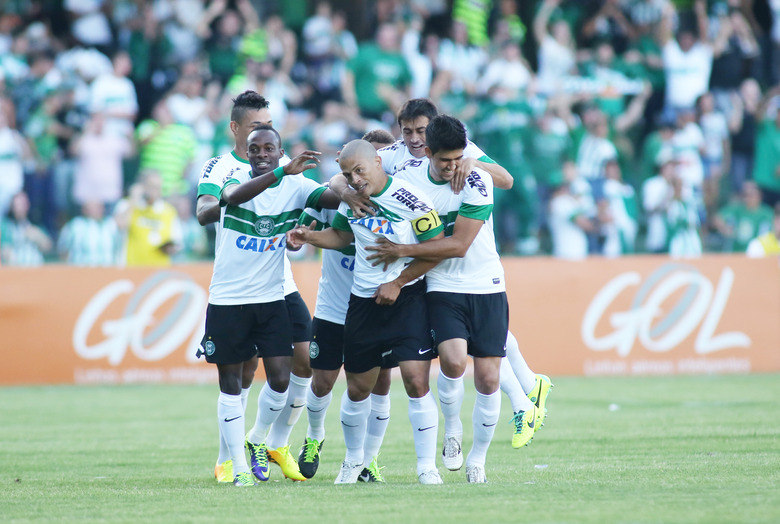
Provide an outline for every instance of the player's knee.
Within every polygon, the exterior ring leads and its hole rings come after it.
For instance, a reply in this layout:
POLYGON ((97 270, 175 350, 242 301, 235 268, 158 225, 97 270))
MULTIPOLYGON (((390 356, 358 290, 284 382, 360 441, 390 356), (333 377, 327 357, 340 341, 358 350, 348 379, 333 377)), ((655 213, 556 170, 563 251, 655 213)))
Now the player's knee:
POLYGON ((313 393, 318 397, 322 397, 330 393, 332 389, 334 384, 334 380, 331 380, 330 377, 316 373, 315 373, 311 384, 311 388, 313 393))
POLYGON ((354 402, 358 402, 364 400, 368 397, 370 393, 370 389, 361 383, 354 383, 348 385, 347 392, 349 399, 354 402))
POLYGON ((487 395, 494 393, 499 389, 500 379, 499 373, 489 372, 491 373, 475 373, 475 388, 479 393, 487 395))
POLYGON ((467 355, 462 358, 458 357, 444 358, 440 358, 440 367, 445 376, 453 379, 461 377, 465 372, 467 364, 467 355))
POLYGON ((267 376, 267 380, 269 387, 273 390, 277 392, 282 392, 286 391, 289 385, 289 373, 274 373, 267 376))
POLYGON ((231 370, 218 370, 220 391, 230 395, 240 395, 242 384, 240 374, 231 370))
POLYGON ((423 377, 412 377, 404 380, 404 384, 407 394, 411 398, 419 398, 427 394, 429 389, 428 381, 423 377))

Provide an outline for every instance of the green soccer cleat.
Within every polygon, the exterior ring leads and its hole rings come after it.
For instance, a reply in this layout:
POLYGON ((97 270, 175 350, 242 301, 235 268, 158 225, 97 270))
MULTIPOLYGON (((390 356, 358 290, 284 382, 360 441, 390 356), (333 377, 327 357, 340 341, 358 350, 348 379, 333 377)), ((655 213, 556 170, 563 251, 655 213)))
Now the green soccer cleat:
POLYGON ((534 428, 536 432, 543 426, 547 411, 546 406, 546 402, 550 391, 553 386, 549 377, 541 374, 536 374, 536 382, 532 391, 528 394, 528 398, 537 406, 537 421, 534 428))
POLYGON ((252 473, 248 472, 243 472, 236 475, 233 481, 233 485, 240 487, 248 487, 255 486, 256 483, 253 477, 252 473))
POLYGON ((294 459, 289 450, 289 445, 287 446, 280 447, 274 450, 270 449, 267 451, 269 461, 279 465, 285 477, 295 481, 304 481, 308 479, 301 474, 297 461, 294 459))
POLYGON ((512 447, 518 449, 528 444, 533 437, 537 423, 536 406, 528 411, 519 411, 509 420, 514 426, 514 433, 512 437, 512 447))
POLYGON ((364 468, 358 477, 358 482, 369 482, 386 483, 380 470, 385 468, 383 467, 378 467, 378 455, 372 459, 372 460, 368 467, 364 468))
POLYGON ((218 483, 230 483, 234 481, 233 468, 233 464, 231 459, 229 459, 224 462, 220 464, 218 462, 215 466, 214 476, 218 483))
POLYGON ((320 452, 325 441, 318 441, 315 439, 307 437, 301 450, 298 460, 298 465, 300 472, 305 478, 309 479, 314 476, 318 468, 320 457, 320 452))

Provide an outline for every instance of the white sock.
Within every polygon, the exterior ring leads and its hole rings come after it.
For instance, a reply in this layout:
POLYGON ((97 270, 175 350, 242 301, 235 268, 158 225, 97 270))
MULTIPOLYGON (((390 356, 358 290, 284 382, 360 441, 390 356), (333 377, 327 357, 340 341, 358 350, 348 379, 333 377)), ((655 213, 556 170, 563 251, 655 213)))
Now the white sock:
POLYGON ((345 390, 341 400, 341 411, 340 415, 346 448, 346 452, 345 461, 353 464, 358 463, 362 464, 364 460, 363 453, 363 448, 366 431, 367 421, 371 408, 371 403, 369 398, 357 402, 350 400, 345 390))
POLYGON ((261 390, 258 399, 258 409, 256 421, 254 426, 247 435, 248 440, 256 445, 264 442, 269 429, 272 424, 278 417, 284 406, 287 396, 287 392, 276 392, 266 383, 261 390))
POLYGON ((520 411, 526 411, 532 408, 534 405, 530 400, 523 390, 507 358, 502 358, 500 365, 500 388, 508 397, 512 406, 513 413, 520 411))
POLYGON ((327 411, 332 399, 332 392, 329 392, 325 395, 318 398, 310 388, 307 392, 307 404, 308 422, 307 437, 315 439, 321 442, 325 436, 325 419, 327 411))
POLYGON ((473 444, 467 458, 467 465, 485 465, 487 451, 494 434, 495 428, 499 418, 501 398, 499 390, 487 396, 476 391, 476 399, 473 414, 473 444))
POLYGON ((408 412, 412 428, 417 458, 417 474, 435 468, 436 444, 438 436, 438 412, 435 399, 430 391, 421 398, 409 398, 408 412))
POLYGON ((242 408, 243 408, 245 414, 249 395, 251 389, 251 385, 247 388, 242 388, 241 393, 242 408))
POLYGON ((506 356, 526 395, 532 391, 535 385, 536 379, 535 373, 529 368, 520 351, 518 343, 516 339, 512 333, 508 331, 506 343, 506 356))
POLYGON ((370 414, 368 420, 364 446, 364 461, 369 462, 378 455, 389 421, 391 404, 389 395, 377 395, 372 393, 370 396, 371 404, 370 414))
POLYGON ((446 437, 463 435, 463 425, 460 416, 464 395, 464 381, 463 376, 456 378, 448 377, 440 370, 437 380, 437 384, 439 399, 444 420, 444 433, 446 437))
POLYGON ((309 389, 311 378, 307 378, 299 377, 291 373, 287 394, 287 399, 284 407, 277 419, 272 425, 267 438, 267 444, 270 449, 275 449, 287 445, 293 427, 300 417, 306 404, 306 391, 309 389))
POLYGON ((249 471, 244 450, 244 417, 242 408, 240 395, 229 395, 223 392, 220 392, 217 409, 218 421, 220 432, 224 437, 233 463, 234 474, 236 474, 249 471))
MULTIPOLYGON (((219 454, 217 462, 219 464, 221 464, 232 457, 231 456, 226 440, 222 434, 220 427, 220 439, 219 454)), ((240 396, 241 400, 242 410, 245 416, 247 401, 251 387, 245 388, 241 390, 240 396)))

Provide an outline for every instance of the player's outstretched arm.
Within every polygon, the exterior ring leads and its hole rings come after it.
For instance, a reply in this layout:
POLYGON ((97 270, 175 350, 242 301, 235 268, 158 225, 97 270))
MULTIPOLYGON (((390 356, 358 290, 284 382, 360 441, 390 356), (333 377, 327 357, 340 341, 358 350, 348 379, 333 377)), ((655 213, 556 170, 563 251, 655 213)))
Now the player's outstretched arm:
POLYGON ((452 235, 448 237, 434 237, 437 239, 415 244, 396 244, 384 238, 378 238, 376 244, 365 248, 372 253, 367 258, 374 266, 385 263, 385 267, 399 258, 407 257, 429 261, 437 263, 448 258, 458 258, 464 256, 473 242, 484 221, 457 215, 452 235))
POLYGON ((512 175, 504 168, 496 163, 480 161, 472 157, 464 157, 460 165, 450 183, 452 189, 457 195, 464 188, 466 179, 469 173, 476 167, 482 169, 488 173, 492 178, 494 187, 502 189, 511 189, 514 181, 512 175))
POLYGON ((297 175, 309 169, 315 168, 319 160, 318 158, 321 153, 316 151, 306 150, 294 158, 286 165, 282 167, 278 167, 272 171, 257 176, 246 182, 239 184, 233 179, 233 183, 229 180, 222 189, 220 201, 228 205, 235 205, 242 204, 251 200, 283 177, 289 175, 297 175))
POLYGON ((196 213, 197 219, 200 225, 204 226, 208 224, 217 222, 220 217, 220 211, 219 200, 212 195, 204 194, 199 196, 197 200, 196 213))
MULTIPOLYGON (((397 278, 392 281, 380 285, 374 295, 377 304, 382 305, 392 305, 397 299, 403 286, 412 281, 420 277, 435 267, 442 260, 428 260, 415 258, 401 273, 397 278)), ((431 239, 423 242, 419 245, 435 243, 444 238, 443 232, 431 239)))
POLYGON ((300 249, 305 244, 309 244, 324 249, 341 249, 348 246, 354 239, 353 233, 330 228, 319 231, 315 230, 317 222, 313 221, 308 227, 299 226, 287 232, 286 239, 288 245, 294 250, 300 249))
POLYGON ((347 204, 356 218, 362 218, 368 215, 375 215, 376 213, 369 198, 358 194, 354 189, 349 186, 346 178, 342 173, 338 173, 331 178, 328 184, 330 189, 337 195, 339 199, 347 204))

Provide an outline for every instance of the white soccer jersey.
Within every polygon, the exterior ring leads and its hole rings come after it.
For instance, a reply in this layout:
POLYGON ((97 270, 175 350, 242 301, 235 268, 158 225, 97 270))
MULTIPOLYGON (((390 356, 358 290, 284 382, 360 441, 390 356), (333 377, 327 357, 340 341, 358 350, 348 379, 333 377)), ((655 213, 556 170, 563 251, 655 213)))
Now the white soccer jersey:
MULTIPOLYGON (((236 206, 230 205, 221 209, 220 221, 217 225, 217 236, 214 271, 209 291, 209 303, 217 305, 233 305, 269 302, 284 299, 284 260, 287 230, 293 229, 305 207, 316 207, 319 198, 326 188, 299 174, 284 177, 248 202, 236 206)), ((242 183, 250 179, 248 171, 235 172, 225 184, 242 183)))
MULTIPOLYGON (((390 145, 380 149, 376 152, 382 161, 382 167, 386 173, 393 175, 408 165, 412 167, 419 167, 427 162, 427 157, 415 158, 401 139, 390 145)), ((466 148, 464 150, 464 157, 471 158, 490 163, 496 163, 472 142, 468 141, 466 148)))
POLYGON ((504 292, 506 288, 503 268, 496 248, 492 221, 493 199, 493 184, 491 176, 483 170, 476 168, 468 175, 464 188, 459 194, 454 194, 448 181, 434 181, 430 176, 428 159, 420 165, 415 167, 408 165, 396 173, 396 177, 417 184, 432 199, 436 210, 444 227, 445 236, 451 236, 458 215, 484 221, 481 228, 464 257, 446 259, 426 274, 427 290, 475 294, 486 294, 504 292))
MULTIPOLYGON (((351 289, 353 284, 353 273, 355 262, 355 248, 354 243, 340 250, 323 250, 321 277, 319 281, 314 317, 327 321, 343 325, 345 321, 351 289)), ((311 209, 307 209, 299 221, 305 226, 311 223, 312 219, 317 221, 316 229, 320 230, 331 226, 336 214, 335 210, 325 209, 318 211, 311 209)))
POLYGON ((444 229, 429 197, 415 185, 388 176, 388 182, 380 193, 371 197, 372 202, 378 211, 376 216, 369 216, 362 218, 355 218, 347 205, 342 202, 332 224, 335 229, 353 232, 355 239, 356 254, 354 272, 354 280, 351 293, 359 297, 370 298, 380 285, 394 280, 413 259, 401 258, 389 265, 387 271, 383 271, 382 263, 372 268, 372 263, 365 259, 372 251, 366 251, 366 247, 375 244, 377 238, 384 237, 393 242, 401 244, 417 243, 434 237, 444 229))
MULTIPOLYGON (((245 172, 249 173, 251 169, 249 162, 239 157, 234 151, 214 157, 204 164, 198 183, 197 197, 206 194, 219 198, 222 187, 236 173, 245 172)), ((284 258, 284 295, 286 296, 299 290, 294 280, 290 262, 285 251, 284 258)), ((283 166, 289 163, 290 159, 287 155, 283 155, 278 166, 283 166)), ((216 240, 215 252, 219 250, 219 234, 216 240)))

